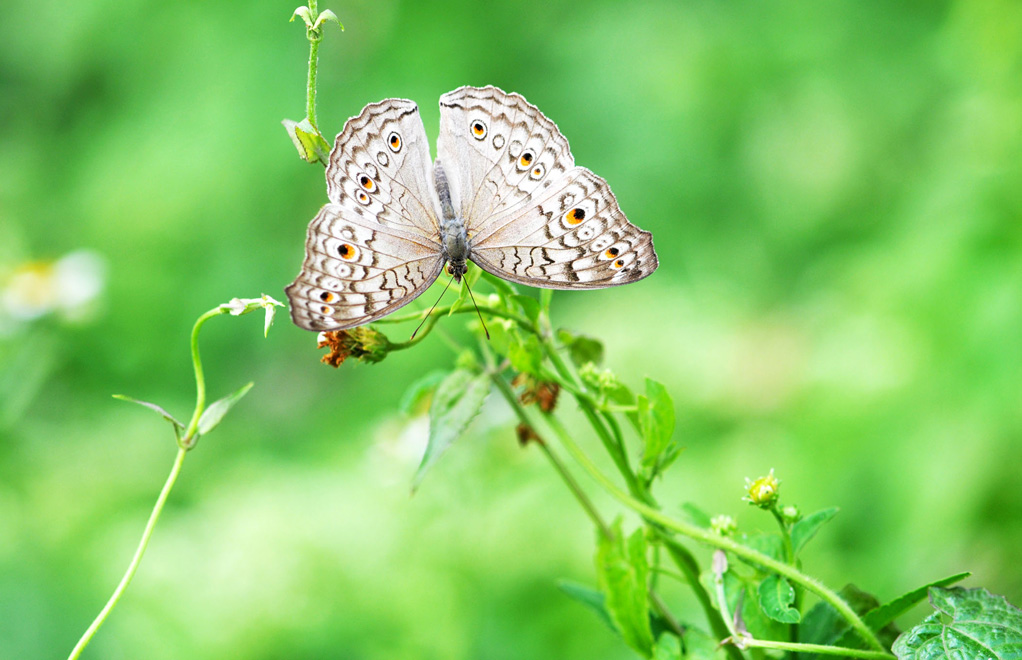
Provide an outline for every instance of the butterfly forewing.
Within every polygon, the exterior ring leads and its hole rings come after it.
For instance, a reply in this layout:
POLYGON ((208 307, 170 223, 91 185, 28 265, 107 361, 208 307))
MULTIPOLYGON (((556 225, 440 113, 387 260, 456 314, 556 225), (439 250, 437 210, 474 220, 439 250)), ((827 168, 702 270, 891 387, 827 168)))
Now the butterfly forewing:
POLYGON ((438 203, 432 179, 432 166, 428 142, 417 105, 407 99, 388 99, 366 106, 360 115, 350 119, 336 139, 326 171, 328 198, 361 217, 371 217, 383 225, 418 232, 425 238, 438 243, 438 203))
POLYGON ((442 96, 440 100, 441 125, 438 143, 438 157, 452 181, 452 200, 471 230, 480 231, 499 213, 528 201, 534 192, 547 186, 574 164, 567 142, 554 123, 518 94, 509 94, 489 85, 483 88, 463 87, 442 96))
POLYGON ((358 326, 386 315, 413 300, 435 280, 444 266, 439 240, 438 203, 433 183, 428 144, 417 106, 409 100, 389 99, 366 106, 360 115, 349 120, 335 142, 326 172, 329 205, 324 206, 308 227, 305 261, 298 277, 286 290, 295 324, 310 330, 337 330, 358 326))

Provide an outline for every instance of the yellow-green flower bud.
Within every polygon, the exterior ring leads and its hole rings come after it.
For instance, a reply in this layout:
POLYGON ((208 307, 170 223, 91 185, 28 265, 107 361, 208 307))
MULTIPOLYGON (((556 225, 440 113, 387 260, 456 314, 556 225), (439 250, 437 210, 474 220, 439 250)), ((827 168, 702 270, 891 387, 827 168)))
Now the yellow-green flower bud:
POLYGON ((753 481, 746 479, 748 497, 742 498, 754 505, 764 509, 770 509, 774 507, 779 497, 779 488, 780 482, 774 475, 773 468, 770 473, 753 481))

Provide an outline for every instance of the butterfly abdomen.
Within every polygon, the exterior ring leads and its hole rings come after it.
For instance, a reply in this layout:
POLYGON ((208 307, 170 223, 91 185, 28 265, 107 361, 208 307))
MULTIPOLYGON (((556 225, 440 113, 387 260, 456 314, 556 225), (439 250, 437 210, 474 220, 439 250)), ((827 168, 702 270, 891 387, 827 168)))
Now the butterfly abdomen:
POLYGON ((466 271, 466 263, 470 256, 470 251, 464 219, 455 212, 451 196, 449 183, 445 172, 439 160, 434 165, 434 180, 442 212, 440 220, 440 234, 443 257, 448 262, 450 273, 458 282, 466 271))

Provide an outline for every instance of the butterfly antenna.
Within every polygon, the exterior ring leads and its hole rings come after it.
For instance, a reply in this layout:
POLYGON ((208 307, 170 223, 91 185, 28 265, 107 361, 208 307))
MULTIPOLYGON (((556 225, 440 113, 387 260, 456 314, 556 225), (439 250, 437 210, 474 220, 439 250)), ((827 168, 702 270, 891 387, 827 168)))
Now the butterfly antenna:
POLYGON ((463 280, 465 285, 468 290, 470 297, 476 310, 485 333, 487 340, 489 340, 490 336, 487 329, 479 308, 475 300, 467 279, 463 280))
POLYGON ((431 315, 434 310, 450 286, 453 281, 452 277, 448 282, 441 294, 441 295, 430 309, 428 313, 425 315, 420 323, 412 334, 410 340, 415 338, 417 333, 425 322, 431 315))

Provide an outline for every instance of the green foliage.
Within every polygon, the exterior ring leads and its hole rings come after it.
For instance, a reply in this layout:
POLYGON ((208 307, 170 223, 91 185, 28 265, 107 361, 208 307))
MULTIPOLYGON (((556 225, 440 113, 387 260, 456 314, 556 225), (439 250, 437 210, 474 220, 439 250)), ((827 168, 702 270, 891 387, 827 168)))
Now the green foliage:
POLYGON ((602 535, 598 538, 596 557, 597 578, 607 611, 617 630, 627 644, 645 658, 652 657, 653 640, 650 621, 647 587, 649 568, 646 554, 647 550, 644 530, 640 527, 625 539, 619 521, 615 524, 613 538, 602 535))
POLYGON ((643 450, 640 466, 640 477, 649 482, 659 473, 668 467, 678 455, 677 446, 672 443, 675 425, 674 403, 663 384, 646 378, 646 393, 637 397, 638 419, 643 441, 643 450))
POLYGON ((828 522, 837 514, 839 509, 836 506, 816 512, 802 519, 793 524, 791 530, 791 543, 793 548, 793 552, 797 555, 801 550, 815 535, 822 525, 828 522))
POLYGON ((197 428, 200 435, 205 435, 217 427, 232 407, 253 387, 254 383, 250 382, 232 393, 216 401, 209 405, 199 418, 197 428))
POLYGON ((971 589, 930 587, 929 600, 936 611, 919 624, 899 637, 894 644, 893 650, 900 660, 938 660, 964 658, 980 658, 992 660, 1004 660, 1022 657, 1022 611, 1008 603, 1003 597, 993 595, 984 589, 971 589))
POLYGON ((457 369, 451 373, 437 386, 430 409, 429 440, 422 460, 413 480, 413 489, 418 487, 428 471, 445 451, 466 429, 471 421, 479 412, 491 387, 491 380, 487 374, 476 374, 466 369, 457 369))
POLYGON ((759 583, 758 590, 758 603, 763 613, 777 622, 789 624, 797 623, 802 619, 799 611, 792 606, 795 601, 795 591, 787 580, 777 575, 770 575, 759 583))
POLYGON ((568 349, 570 358, 577 368, 590 363, 598 366, 603 362, 604 350, 602 342, 589 336, 574 333, 564 329, 559 329, 557 335, 559 342, 568 349))

